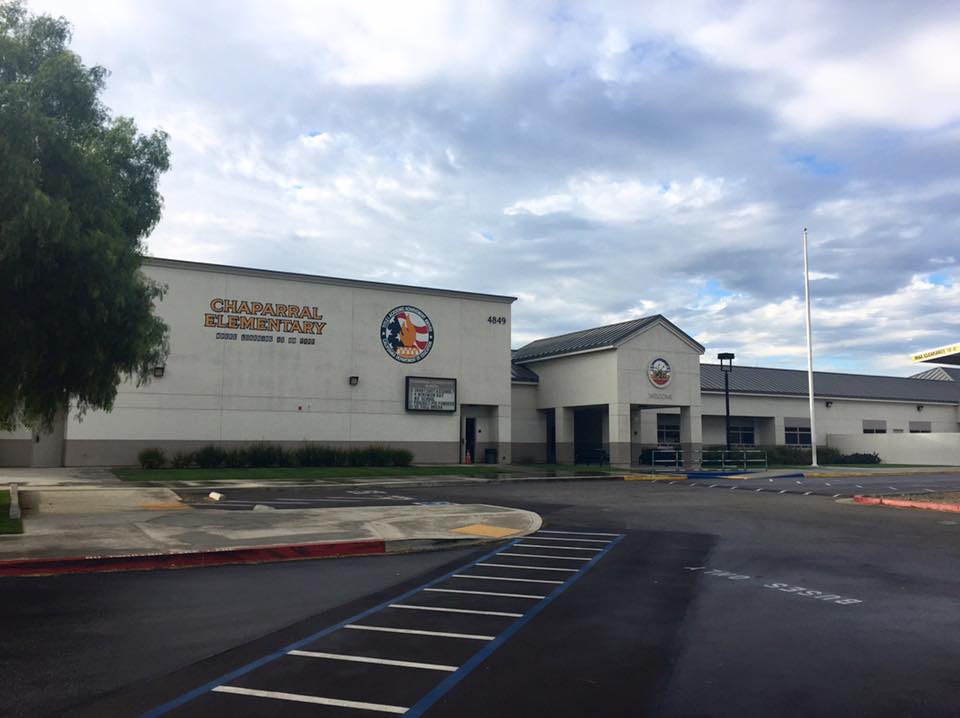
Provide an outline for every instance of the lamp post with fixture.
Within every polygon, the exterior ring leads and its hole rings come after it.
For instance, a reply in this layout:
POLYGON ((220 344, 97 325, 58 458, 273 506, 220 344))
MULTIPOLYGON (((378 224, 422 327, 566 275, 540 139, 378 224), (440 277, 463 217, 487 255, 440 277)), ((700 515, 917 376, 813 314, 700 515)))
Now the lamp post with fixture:
POLYGON ((718 358, 720 362, 720 367, 724 377, 725 411, 725 433, 726 439, 725 443, 727 452, 731 451, 730 432, 730 407, 729 384, 729 375, 732 370, 732 362, 736 354, 729 352, 718 353, 718 358))

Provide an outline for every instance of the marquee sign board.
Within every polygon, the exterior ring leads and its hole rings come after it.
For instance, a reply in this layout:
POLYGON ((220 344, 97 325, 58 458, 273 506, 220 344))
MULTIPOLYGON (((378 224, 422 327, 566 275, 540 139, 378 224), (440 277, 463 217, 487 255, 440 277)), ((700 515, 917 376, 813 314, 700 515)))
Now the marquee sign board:
POLYGON ((913 362, 926 362, 956 365, 960 364, 960 343, 929 350, 911 356, 913 362))
POLYGON ((416 377, 406 376, 405 407, 407 411, 428 412, 455 412, 457 408, 457 380, 453 378, 416 377))

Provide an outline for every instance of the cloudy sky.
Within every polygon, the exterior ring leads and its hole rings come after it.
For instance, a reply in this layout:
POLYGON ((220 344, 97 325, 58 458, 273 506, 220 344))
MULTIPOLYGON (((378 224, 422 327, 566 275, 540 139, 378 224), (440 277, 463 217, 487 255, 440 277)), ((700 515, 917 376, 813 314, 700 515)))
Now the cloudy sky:
POLYGON ((817 369, 906 375, 926 367, 908 363, 912 351, 960 341, 960 2, 796 2, 371 2, 167 0, 28 0, 30 10, 65 16, 74 24, 74 48, 85 61, 111 70, 105 101, 117 114, 133 116, 143 130, 160 127, 170 133, 174 165, 163 181, 165 216, 148 243, 151 255, 514 295, 514 347, 536 338, 655 313, 662 313, 707 346, 706 359, 733 350, 742 364, 804 368, 802 226, 810 229, 817 369))

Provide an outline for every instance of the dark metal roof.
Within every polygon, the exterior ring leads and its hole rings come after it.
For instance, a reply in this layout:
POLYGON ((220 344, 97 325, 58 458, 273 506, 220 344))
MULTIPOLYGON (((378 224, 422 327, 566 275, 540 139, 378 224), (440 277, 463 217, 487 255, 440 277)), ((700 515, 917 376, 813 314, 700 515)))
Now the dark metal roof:
MULTIPOLYGON (((827 397, 950 403, 960 403, 960 384, 920 378, 876 376, 827 372, 814 372, 814 396, 827 397)), ((807 396, 807 371, 784 369, 753 367, 735 365, 730 375, 730 389, 732 393, 807 396)), ((723 372, 717 364, 701 364, 701 390, 707 392, 722 392, 724 388, 723 372)))
POLYGON ((513 360, 517 362, 523 362, 585 351, 614 347, 640 330, 659 321, 663 322, 689 341, 693 345, 703 351, 703 347, 661 315, 654 315, 623 322, 579 331, 534 341, 514 351, 513 360))
POLYGON ((936 367, 911 376, 910 378, 944 381, 955 381, 960 382, 960 368, 936 367))
POLYGON ((511 362, 511 380, 515 382, 530 383, 539 383, 539 376, 532 370, 525 366, 511 362))

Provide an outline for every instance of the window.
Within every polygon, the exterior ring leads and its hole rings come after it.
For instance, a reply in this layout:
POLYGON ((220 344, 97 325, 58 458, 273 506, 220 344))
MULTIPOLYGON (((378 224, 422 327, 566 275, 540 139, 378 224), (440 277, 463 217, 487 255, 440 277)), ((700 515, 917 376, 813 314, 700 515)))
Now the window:
POLYGON ((863 420, 863 434, 883 434, 887 433, 886 420, 863 420))
POLYGON ((911 421, 909 423, 909 433, 931 433, 931 422, 911 421))
POLYGON ((793 418, 787 417, 784 419, 785 427, 785 444, 792 446, 811 446, 811 438, 810 423, 808 418, 793 418))
POLYGON ((730 429, 730 444, 740 446, 751 446, 755 445, 755 439, 754 428, 752 420, 738 419, 731 418, 730 429))
POLYGON ((680 443, 680 419, 679 415, 667 415, 657 414, 657 442, 661 445, 671 445, 680 443))

